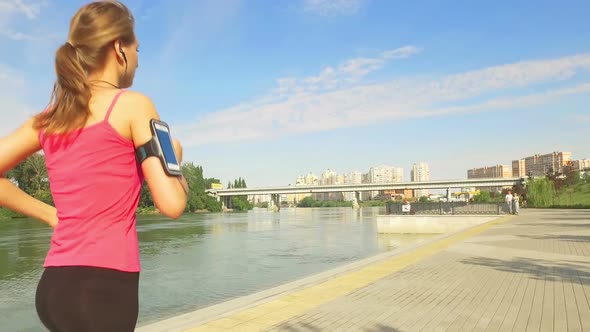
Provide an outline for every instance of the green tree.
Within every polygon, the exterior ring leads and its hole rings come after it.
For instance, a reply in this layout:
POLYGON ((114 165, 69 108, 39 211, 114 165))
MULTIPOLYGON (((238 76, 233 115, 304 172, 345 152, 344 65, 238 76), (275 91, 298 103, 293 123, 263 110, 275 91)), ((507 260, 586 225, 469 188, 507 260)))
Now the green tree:
POLYGON ((489 191, 481 191, 473 197, 474 202, 481 203, 486 203, 490 202, 492 198, 489 191))
POLYGON ((154 203, 153 198, 146 181, 145 180, 142 184, 140 199, 139 203, 139 207, 144 208, 150 208, 154 207, 154 203))
POLYGON ((213 178, 207 178, 206 177, 205 182, 206 189, 211 189, 213 183, 218 184, 222 183, 221 182, 219 179, 213 178))
POLYGON ((22 190, 28 194, 48 204, 53 205, 53 198, 51 194, 44 154, 36 153, 30 156, 20 163, 6 174, 8 178, 12 179, 18 186, 22 190))
MULTIPOLYGON (((238 196, 232 196, 231 201, 232 209, 239 211, 245 211, 253 209, 254 205, 250 202, 248 200, 246 195, 240 195, 238 196)), ((228 184, 228 188, 246 188, 246 184, 245 180, 240 177, 233 180, 233 186, 231 180, 228 184)))
MULTIPOLYGON (((30 156, 7 173, 5 176, 13 181, 26 193, 42 201, 52 205, 54 204, 50 189, 50 185, 44 155, 37 153, 30 156)), ((212 183, 220 183, 220 179, 210 178, 204 178, 203 173, 203 167, 194 165, 191 161, 182 165, 182 170, 187 180, 189 188, 189 194, 186 211, 191 212, 199 210, 208 210, 212 212, 217 212, 221 211, 221 203, 206 193, 206 189, 210 189, 212 183)), ((146 181, 142 183, 140 198, 138 206, 138 211, 149 211, 155 209, 153 198, 146 181)), ((250 210, 252 205, 247 201, 246 196, 240 196, 241 201, 237 205, 243 208, 250 210)), ((246 183, 244 179, 240 178, 238 180, 240 187, 245 187, 246 183)))
POLYGON ((182 171, 187 181, 189 192, 186 209, 187 212, 193 212, 204 209, 205 205, 201 197, 205 192, 205 183, 202 174, 202 167, 196 166, 191 162, 182 164, 182 171))
POLYGON ((555 189, 554 184, 550 179, 544 178, 535 178, 534 180, 529 182, 527 190, 527 202, 529 206, 534 207, 550 207, 553 203, 556 193, 555 189))
POLYGON ((570 187, 572 187, 582 182, 583 181, 581 178, 580 171, 575 171, 571 172, 568 172, 566 175, 565 184, 570 187))
POLYGON ((204 195, 204 201, 205 207, 208 211, 213 212, 221 212, 222 210, 222 203, 216 200, 215 198, 208 195, 204 195))
POLYGON ((314 206, 316 202, 311 196, 308 196, 304 198, 296 205, 299 207, 312 207, 314 206))

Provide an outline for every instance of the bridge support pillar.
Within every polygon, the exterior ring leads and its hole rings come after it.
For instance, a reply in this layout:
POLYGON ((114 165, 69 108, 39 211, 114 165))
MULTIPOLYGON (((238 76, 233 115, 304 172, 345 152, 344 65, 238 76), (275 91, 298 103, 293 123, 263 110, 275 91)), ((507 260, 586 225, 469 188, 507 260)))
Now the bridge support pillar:
POLYGON ((278 194, 271 194, 271 200, 270 200, 268 209, 271 211, 276 211, 277 213, 280 209, 280 195, 278 194))
POLYGON ((221 198, 222 207, 222 211, 229 209, 232 209, 232 203, 231 196, 225 196, 221 198))
POLYGON ((360 192, 356 191, 354 191, 354 196, 352 202, 352 208, 355 209, 360 209, 360 192))
POLYGON ((451 188, 447 188, 446 191, 446 195, 448 203, 451 199, 451 191, 450 193, 451 188))

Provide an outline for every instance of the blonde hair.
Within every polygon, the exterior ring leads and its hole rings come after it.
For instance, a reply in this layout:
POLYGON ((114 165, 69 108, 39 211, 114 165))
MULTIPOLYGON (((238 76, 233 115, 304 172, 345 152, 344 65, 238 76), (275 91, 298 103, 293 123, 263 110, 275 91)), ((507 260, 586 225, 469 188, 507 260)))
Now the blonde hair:
POLYGON ((87 76, 90 71, 100 68, 105 62, 108 49, 114 41, 119 40, 124 46, 135 42, 134 19, 128 8, 118 1, 108 0, 106 1, 96 1, 81 7, 71 19, 68 41, 56 50, 55 69, 57 78, 51 96, 50 107, 44 112, 36 116, 34 125, 38 129, 44 129, 47 133, 66 132, 84 126, 90 113, 89 106, 91 91, 87 76))

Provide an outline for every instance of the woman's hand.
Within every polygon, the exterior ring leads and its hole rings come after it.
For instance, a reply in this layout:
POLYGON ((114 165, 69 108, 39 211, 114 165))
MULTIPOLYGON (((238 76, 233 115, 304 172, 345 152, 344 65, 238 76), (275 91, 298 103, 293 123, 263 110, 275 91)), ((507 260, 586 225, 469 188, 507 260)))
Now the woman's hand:
POLYGON ((44 222, 53 228, 58 224, 57 212, 56 208, 37 199, 27 194, 6 178, 0 177, 0 205, 13 211, 44 222))
POLYGON ((45 221, 50 227, 55 228, 57 225, 59 221, 58 217, 57 216, 57 210, 53 207, 50 206, 51 208, 48 213, 46 218, 48 219, 45 221))
MULTIPOLYGON (((183 156, 183 149, 180 143, 177 139, 173 139, 173 145, 175 152, 179 165, 181 165, 183 156)), ((188 191, 189 189, 188 184, 185 177, 181 176, 179 179, 179 181, 186 196, 188 199, 188 191)))

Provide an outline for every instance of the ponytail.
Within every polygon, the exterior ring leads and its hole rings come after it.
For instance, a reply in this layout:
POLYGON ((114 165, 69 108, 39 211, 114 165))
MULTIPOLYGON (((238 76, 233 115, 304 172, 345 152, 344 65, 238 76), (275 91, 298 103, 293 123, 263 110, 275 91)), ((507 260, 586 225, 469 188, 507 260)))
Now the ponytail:
POLYGON ((113 41, 120 40, 124 45, 135 41, 134 24, 134 19, 127 7, 118 1, 94 1, 81 7, 72 18, 70 22, 70 30, 68 34, 68 42, 57 49, 55 61, 55 70, 57 76, 48 109, 35 117, 34 125, 36 129, 43 130, 48 134, 55 133, 66 134, 75 129, 84 127, 90 114, 89 103, 91 96, 91 88, 86 75, 104 66, 109 48, 113 41))
POLYGON ((39 129, 44 129, 46 133, 66 133, 74 129, 79 128, 84 126, 89 116, 89 101, 91 97, 91 93, 90 86, 87 79, 87 71, 80 53, 69 41, 58 49, 56 53, 55 63, 55 67, 57 78, 51 97, 50 105, 47 111, 38 115, 35 120, 35 127, 39 129))

